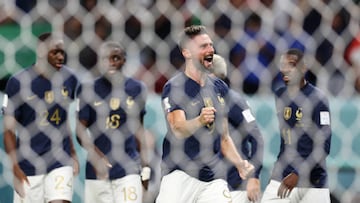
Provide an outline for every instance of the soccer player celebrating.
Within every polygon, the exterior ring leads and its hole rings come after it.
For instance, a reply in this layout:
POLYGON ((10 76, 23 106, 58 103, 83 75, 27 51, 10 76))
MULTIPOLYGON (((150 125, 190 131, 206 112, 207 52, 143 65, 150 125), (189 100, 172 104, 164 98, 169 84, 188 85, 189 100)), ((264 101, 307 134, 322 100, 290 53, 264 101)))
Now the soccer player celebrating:
POLYGON ((226 96, 228 89, 227 85, 219 79, 210 78, 209 70, 212 65, 212 61, 214 52, 213 43, 204 26, 198 26, 194 25, 185 28, 180 39, 180 48, 185 60, 185 71, 178 74, 172 78, 165 84, 162 95, 163 106, 166 116, 168 131, 163 143, 162 170, 163 176, 161 182, 159 194, 156 203, 197 202, 215 203, 232 201, 226 182, 218 177, 225 177, 220 173, 224 171, 221 165, 221 156, 222 154, 230 160, 236 167, 241 177, 245 179, 253 170, 254 166, 242 159, 236 149, 228 131, 227 122, 225 111, 225 102, 224 97, 226 96))
POLYGON ((142 149, 146 149, 144 140, 143 125, 143 118, 145 114, 146 89, 143 83, 132 78, 126 77, 122 72, 122 68, 126 61, 126 54, 124 49, 118 42, 108 41, 101 46, 99 52, 99 67, 102 75, 90 84, 83 84, 79 91, 77 135, 80 143, 88 152, 88 159, 86 167, 85 194, 85 203, 126 202, 141 203, 143 194, 142 187, 142 180, 146 189, 151 172, 145 159, 146 152, 142 149), (143 168, 141 172, 141 165, 143 168))
POLYGON ((37 59, 35 64, 17 73, 10 78, 6 87, 3 106, 4 120, 4 141, 5 149, 11 160, 14 177, 14 203, 27 202, 71 202, 73 193, 73 175, 78 173, 78 162, 73 145, 70 127, 68 120, 69 111, 69 105, 73 101, 78 81, 69 68, 63 65, 65 57, 64 44, 62 37, 53 33, 46 33, 39 36, 39 41, 37 47, 37 59))
POLYGON ((324 93, 305 80, 305 76, 307 69, 304 58, 304 54, 299 49, 291 49, 281 56, 280 61, 280 71, 283 76, 283 80, 286 85, 276 91, 276 108, 278 113, 278 117, 281 136, 281 140, 280 151, 272 173, 271 180, 264 192, 262 202, 295 202, 308 203, 321 202, 323 203, 330 202, 330 196, 327 184, 326 158, 330 150, 331 132, 329 103, 324 93))

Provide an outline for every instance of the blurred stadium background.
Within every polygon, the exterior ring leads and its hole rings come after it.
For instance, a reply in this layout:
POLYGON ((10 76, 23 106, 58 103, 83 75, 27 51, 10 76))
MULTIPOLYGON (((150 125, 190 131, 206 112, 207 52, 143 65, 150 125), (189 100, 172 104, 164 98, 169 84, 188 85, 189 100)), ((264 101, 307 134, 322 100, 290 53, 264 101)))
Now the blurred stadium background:
MULTIPOLYGON (((150 92, 145 125, 153 137, 154 150, 153 163, 157 164, 162 139, 165 133, 165 126, 161 108, 159 95, 165 82, 177 71, 181 70, 183 60, 176 45, 179 32, 188 24, 204 24, 213 34, 214 45, 217 53, 225 57, 228 62, 228 73, 232 88, 241 92, 247 97, 265 140, 264 168, 261 177, 263 190, 267 183, 272 166, 278 151, 279 141, 276 117, 272 93, 281 83, 277 68, 278 55, 292 46, 304 50, 310 70, 307 76, 309 81, 315 84, 326 92, 330 99, 333 136, 332 140, 331 153, 328 159, 329 183, 334 202, 360 202, 360 133, 360 110, 359 105, 360 77, 360 0, 222 0, 81 0, 77 1, 63 0, 0 0, 0 83, 1 97, 7 80, 13 73, 35 62, 36 37, 41 33, 49 31, 64 31, 67 56, 67 64, 79 73, 80 78, 85 72, 97 76, 96 63, 96 51, 103 40, 111 39, 120 41, 127 49, 128 57, 125 69, 126 73, 142 80, 147 84, 150 92)), ((0 202, 10 202, 12 198, 12 176, 1 141, 0 158, 0 202)), ((74 202, 82 202, 83 182, 84 174, 83 169, 76 181, 74 202)), ((84 151, 76 145, 80 157, 84 157, 84 151)), ((150 203, 154 194, 148 194, 150 203)), ((2 133, 2 122, 0 128, 2 133)))

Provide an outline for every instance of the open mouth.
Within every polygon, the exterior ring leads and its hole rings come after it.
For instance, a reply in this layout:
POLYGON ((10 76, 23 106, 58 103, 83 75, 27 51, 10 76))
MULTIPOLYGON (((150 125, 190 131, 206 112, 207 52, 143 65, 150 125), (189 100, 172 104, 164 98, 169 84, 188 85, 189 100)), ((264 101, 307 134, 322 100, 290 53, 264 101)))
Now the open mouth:
POLYGON ((290 79, 290 77, 286 75, 283 76, 283 81, 289 81, 290 79))
POLYGON ((213 55, 208 55, 204 57, 204 66, 206 67, 210 67, 212 65, 213 59, 213 55))
POLYGON ((55 67, 59 69, 60 68, 64 65, 63 64, 62 62, 57 62, 59 63, 55 63, 55 67))
POLYGON ((207 55, 209 56, 205 56, 204 60, 211 63, 213 60, 213 56, 211 55, 207 55))

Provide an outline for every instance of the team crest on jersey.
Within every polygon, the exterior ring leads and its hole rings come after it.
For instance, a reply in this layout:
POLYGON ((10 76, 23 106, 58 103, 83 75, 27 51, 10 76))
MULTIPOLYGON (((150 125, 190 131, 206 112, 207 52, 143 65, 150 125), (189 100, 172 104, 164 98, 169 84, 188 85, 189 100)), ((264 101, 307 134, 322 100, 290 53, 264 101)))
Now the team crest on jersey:
POLYGON ((52 103, 54 100, 54 92, 52 91, 46 91, 44 95, 44 98, 47 103, 52 103))
POLYGON ((63 96, 63 97, 67 98, 69 93, 67 89, 65 88, 67 87, 63 87, 61 91, 61 93, 63 96))
POLYGON ((221 105, 224 105, 225 103, 224 98, 219 95, 217 97, 219 102, 220 102, 221 105))
POLYGON ((303 108, 299 108, 296 110, 295 117, 296 115, 296 120, 299 121, 301 120, 303 116, 302 109, 303 108))
POLYGON ((283 115, 285 120, 289 120, 291 118, 292 110, 290 107, 285 107, 284 110, 283 115))
POLYGON ((129 96, 126 101, 126 103, 128 108, 132 108, 133 104, 134 106, 134 101, 132 97, 130 96, 129 96))
POLYGON ((120 104, 120 99, 118 98, 111 98, 110 101, 110 108, 113 110, 115 110, 119 108, 120 104))

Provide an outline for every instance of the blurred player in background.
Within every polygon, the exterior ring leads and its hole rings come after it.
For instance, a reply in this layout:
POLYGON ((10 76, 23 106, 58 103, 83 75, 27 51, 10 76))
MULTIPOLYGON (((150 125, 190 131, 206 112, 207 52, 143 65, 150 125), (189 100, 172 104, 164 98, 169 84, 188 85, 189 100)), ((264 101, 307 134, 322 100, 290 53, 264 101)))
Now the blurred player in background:
POLYGON ((88 152, 88 161, 86 167, 85 194, 85 203, 116 202, 124 202, 141 203, 143 194, 142 187, 142 180, 146 189, 150 176, 151 170, 147 165, 145 147, 143 125, 143 118, 145 114, 145 107, 147 92, 146 88, 143 83, 134 79, 127 77, 122 73, 122 69, 126 61, 126 53, 122 46, 117 42, 110 41, 105 43, 100 47, 99 54, 99 67, 100 71, 103 75, 98 78, 92 84, 83 84, 79 91, 77 135, 80 143, 88 152))
POLYGON ((330 202, 330 194, 327 184, 326 158, 330 150, 331 135, 330 118, 330 112, 328 100, 323 92, 305 80, 304 76, 307 70, 303 52, 297 49, 291 49, 281 56, 280 61, 280 71, 286 86, 278 89, 276 92, 276 106, 279 122, 281 137, 280 151, 272 173, 271 180, 264 192, 262 202, 292 202, 311 203, 318 202, 325 203, 330 202))
MULTIPOLYGON (((241 156, 249 160, 255 167, 255 173, 245 181, 240 177, 236 167, 227 161, 228 167, 227 180, 231 193, 233 203, 252 202, 256 202, 260 200, 261 192, 259 176, 262 168, 263 152, 263 138, 257 125, 256 121, 246 100, 237 92, 229 88, 229 92, 226 98, 227 99, 229 128, 230 134, 241 156)), ((225 81, 227 76, 227 66, 226 62, 222 56, 215 54, 214 53, 212 71, 214 75, 225 81)))
POLYGON ((163 106, 167 123, 168 131, 164 140, 163 147, 162 177, 159 194, 156 203, 197 202, 216 203, 232 201, 226 181, 219 179, 224 171, 221 165, 221 154, 228 158, 236 166, 241 177, 245 179, 253 171, 254 166, 242 159, 236 149, 228 131, 224 98, 228 91, 227 85, 219 79, 210 77, 209 70, 212 65, 214 50, 213 43, 204 26, 193 25, 184 29, 179 43, 181 52, 185 59, 185 71, 177 74, 165 84, 162 95, 163 106))
POLYGON ((78 81, 69 68, 63 65, 65 59, 64 44, 62 36, 51 33, 46 33, 39 36, 39 41, 37 47, 37 59, 35 64, 17 73, 10 78, 6 87, 3 105, 4 121, 4 145, 12 163, 12 168, 14 176, 14 202, 71 202, 73 194, 73 175, 78 174, 78 160, 73 146, 71 130, 68 120, 69 111, 69 105, 73 101, 78 81))

